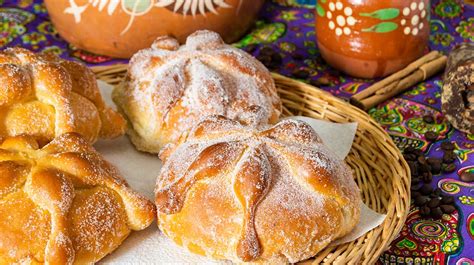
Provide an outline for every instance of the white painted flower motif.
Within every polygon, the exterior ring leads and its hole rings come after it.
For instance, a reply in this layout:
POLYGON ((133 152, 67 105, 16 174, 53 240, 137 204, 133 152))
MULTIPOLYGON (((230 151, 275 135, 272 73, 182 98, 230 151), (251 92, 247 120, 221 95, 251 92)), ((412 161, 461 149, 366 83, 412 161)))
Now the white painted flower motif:
POLYGON ((405 7, 402 11, 404 18, 401 19, 400 24, 404 27, 403 31, 405 35, 410 35, 410 34, 414 36, 418 35, 419 31, 424 28, 424 21, 426 17, 427 13, 424 1, 420 0, 419 2, 412 2, 409 7, 405 7))
POLYGON ((64 11, 64 13, 73 15, 76 23, 80 23, 81 21, 82 13, 89 8, 95 8, 100 12, 104 12, 106 7, 107 14, 110 16, 116 11, 120 5, 121 10, 130 16, 129 22, 128 24, 121 34, 127 33, 134 21, 135 17, 143 15, 149 12, 153 8, 166 8, 175 13, 180 13, 183 15, 190 15, 194 16, 198 14, 205 16, 207 12, 218 14, 217 8, 233 8, 224 0, 89 0, 84 4, 78 5, 75 0, 69 0, 69 6, 64 11))
POLYGON ((156 7, 172 7, 173 12, 177 12, 181 9, 183 15, 190 13, 194 16, 199 13, 199 14, 204 15, 208 12, 213 12, 211 13, 218 14, 218 13, 215 9, 219 7, 224 8, 231 8, 232 6, 228 4, 223 0, 158 0, 155 4, 156 7))
POLYGON ((329 20, 328 26, 332 30, 334 30, 337 36, 341 36, 342 34, 346 35, 350 35, 352 31, 350 26, 354 26, 357 20, 353 16, 353 11, 351 7, 344 7, 343 3, 339 1, 335 2, 329 2, 328 6, 330 11, 327 11, 326 16, 329 20))

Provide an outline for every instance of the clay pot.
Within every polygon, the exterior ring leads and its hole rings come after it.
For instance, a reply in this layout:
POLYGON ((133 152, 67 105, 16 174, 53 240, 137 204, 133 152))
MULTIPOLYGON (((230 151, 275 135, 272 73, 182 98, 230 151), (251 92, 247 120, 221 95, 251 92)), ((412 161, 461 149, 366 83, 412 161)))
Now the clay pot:
POLYGON ((352 76, 366 78, 382 77, 401 69, 411 62, 423 55, 428 42, 430 29, 429 18, 430 0, 425 0, 318 0, 316 11, 316 31, 317 41, 322 57, 332 66, 352 76))
POLYGON ((200 29, 208 29, 220 33, 226 42, 232 42, 238 39, 250 28, 265 0, 129 0, 44 0, 53 23, 61 36, 69 42, 77 47, 94 53, 127 59, 137 51, 150 46, 157 36, 164 35, 170 35, 175 37, 183 43, 188 35, 200 29))

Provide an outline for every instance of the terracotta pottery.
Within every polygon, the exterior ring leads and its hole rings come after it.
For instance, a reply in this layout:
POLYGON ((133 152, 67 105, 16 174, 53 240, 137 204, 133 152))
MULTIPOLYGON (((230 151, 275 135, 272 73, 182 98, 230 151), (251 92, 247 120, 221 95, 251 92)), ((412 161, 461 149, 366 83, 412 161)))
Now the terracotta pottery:
POLYGON ((430 31, 429 18, 430 0, 319 0, 316 9, 316 31, 317 41, 322 57, 332 66, 355 77, 370 78, 385 76, 401 69, 422 55, 426 49, 430 31))
POLYGON ((265 0, 44 0, 53 23, 61 36, 69 42, 77 47, 94 53, 127 59, 137 51, 150 46, 157 37, 163 35, 171 35, 183 43, 188 35, 200 29, 208 29, 219 33, 226 42, 232 42, 238 39, 249 29, 265 0))

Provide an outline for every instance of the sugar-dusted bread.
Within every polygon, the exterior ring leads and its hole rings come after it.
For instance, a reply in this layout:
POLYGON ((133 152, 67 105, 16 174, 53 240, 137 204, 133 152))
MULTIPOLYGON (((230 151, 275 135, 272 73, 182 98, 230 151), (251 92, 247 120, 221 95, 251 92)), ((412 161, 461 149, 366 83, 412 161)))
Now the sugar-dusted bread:
POLYGON ((225 44, 217 33, 206 31, 198 31, 188 37, 185 45, 180 46, 177 40, 170 37, 159 37, 149 49, 141 50, 131 59, 126 80, 114 90, 113 99, 129 121, 130 126, 128 133, 132 141, 139 150, 156 153, 166 144, 177 140, 181 133, 188 130, 204 117, 211 115, 223 115, 233 119, 245 119, 259 124, 274 123, 278 121, 282 107, 272 78, 268 70, 258 61, 250 55, 241 50, 225 44), (260 109, 257 113, 252 110, 256 108, 260 109))
POLYGON ((96 262, 117 248, 132 230, 142 230, 151 224, 156 213, 153 203, 130 189, 127 184, 114 167, 103 159, 82 137, 74 133, 66 133, 56 138, 44 147, 40 148, 37 141, 31 136, 8 137, 0 140, 0 264, 90 264, 96 262))
POLYGON ((77 132, 84 136, 89 142, 93 143, 99 138, 110 138, 118 136, 124 133, 126 123, 122 116, 106 106, 101 97, 94 74, 86 66, 79 63, 65 60, 53 55, 34 54, 30 51, 20 48, 10 48, 0 52, 0 136, 32 135, 43 145, 57 136, 67 132, 77 132))
POLYGON ((176 243, 195 253, 218 259, 227 259, 237 263, 252 262, 273 264, 280 263, 294 263, 312 257, 334 240, 344 236, 352 230, 359 221, 361 199, 350 169, 323 145, 319 137, 307 123, 293 120, 284 120, 273 126, 263 126, 259 129, 219 116, 212 116, 201 122, 175 144, 167 146, 161 154, 164 164, 156 184, 155 195, 160 229, 176 243))

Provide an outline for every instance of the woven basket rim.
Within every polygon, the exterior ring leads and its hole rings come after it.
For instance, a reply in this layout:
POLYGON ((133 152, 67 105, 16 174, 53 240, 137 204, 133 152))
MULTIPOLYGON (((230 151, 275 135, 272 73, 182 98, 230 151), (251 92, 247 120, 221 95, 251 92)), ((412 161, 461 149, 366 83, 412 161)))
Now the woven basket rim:
MULTIPOLYGON (((361 190, 364 202, 373 210, 387 214, 386 218, 382 224, 354 241, 334 247, 327 247, 319 252, 313 259, 306 261, 314 264, 325 263, 350 264, 356 263, 369 264, 374 264, 380 256, 397 236, 404 224, 410 205, 410 174, 409 168, 400 151, 382 127, 365 112, 357 108, 325 91, 300 81, 294 80, 276 73, 272 73, 276 86, 281 97, 286 115, 299 115, 336 122, 358 122, 356 137, 346 161, 353 170, 354 176, 361 190)), ((128 65, 120 64, 118 65, 91 67, 98 79, 113 85, 119 84, 126 72, 128 65)))

